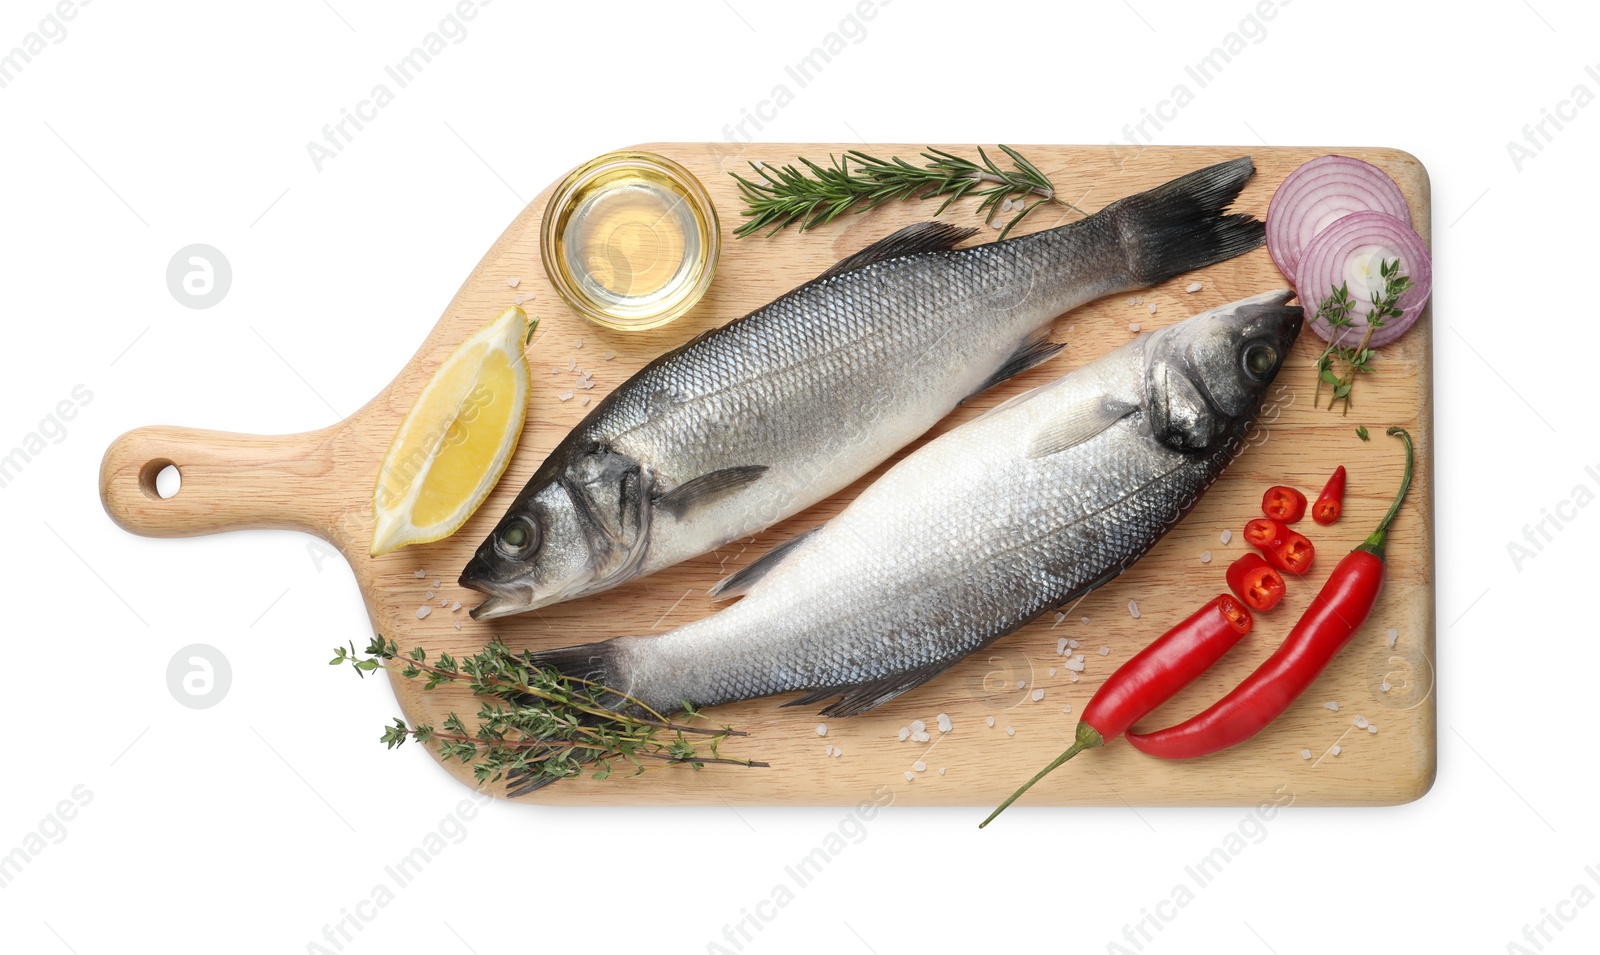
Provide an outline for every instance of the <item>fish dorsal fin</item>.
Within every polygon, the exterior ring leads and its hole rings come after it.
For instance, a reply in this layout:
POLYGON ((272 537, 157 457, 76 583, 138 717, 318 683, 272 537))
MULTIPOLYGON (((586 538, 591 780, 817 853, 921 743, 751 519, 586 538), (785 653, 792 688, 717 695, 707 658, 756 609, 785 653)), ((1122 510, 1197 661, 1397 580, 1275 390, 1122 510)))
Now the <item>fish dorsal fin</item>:
POLYGON ((656 500, 656 504, 673 517, 680 520, 697 508, 713 502, 748 486, 760 478, 769 468, 763 465, 751 465, 723 469, 707 473, 684 482, 663 494, 656 500))
POLYGON ((971 394, 966 397, 970 398, 1051 359, 1066 347, 1065 343, 1058 343, 1048 340, 1048 327, 1029 338, 992 374, 971 394))
POLYGON ((752 586, 764 577, 798 548, 804 542, 821 529, 820 525, 778 545, 766 554, 715 584, 707 593, 715 599, 728 599, 746 594, 752 586))
POLYGON ((818 276, 816 281, 831 278, 877 262, 917 253, 949 250, 977 232, 976 228, 960 227, 937 221, 929 221, 905 227, 873 243, 838 262, 818 276))
POLYGON ((1040 458, 1074 447, 1104 431, 1126 416, 1133 409, 1112 403, 1100 395, 1070 405, 1050 417, 1035 434, 1029 446, 1028 454, 1029 458, 1040 458))
POLYGON ((862 714, 919 686, 948 669, 957 659, 948 659, 933 662, 877 680, 859 684, 822 688, 809 691, 798 698, 782 705, 787 706, 812 705, 834 696, 841 698, 821 710, 820 715, 831 717, 848 717, 862 714))

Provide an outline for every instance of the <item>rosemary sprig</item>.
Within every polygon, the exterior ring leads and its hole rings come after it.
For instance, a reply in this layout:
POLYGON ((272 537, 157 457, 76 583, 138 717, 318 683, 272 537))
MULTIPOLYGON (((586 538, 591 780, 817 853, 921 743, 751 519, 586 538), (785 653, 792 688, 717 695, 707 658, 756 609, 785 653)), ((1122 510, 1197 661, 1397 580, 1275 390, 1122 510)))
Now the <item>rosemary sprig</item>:
POLYGON ((800 157, 805 172, 792 165, 777 167, 750 163, 759 182, 733 173, 748 207, 743 213, 748 219, 734 231, 741 238, 770 226, 769 236, 796 222, 801 232, 827 223, 847 210, 867 211, 891 200, 945 198, 935 216, 966 195, 982 198, 976 213, 986 221, 1015 206, 1018 211, 999 232, 1002 239, 1029 213, 1045 202, 1054 202, 1084 214, 1080 209, 1060 198, 1047 176, 1015 150, 1002 144, 998 148, 1014 163, 1014 169, 1001 168, 980 146, 978 163, 932 147, 920 155, 929 162, 921 167, 896 157, 885 160, 854 149, 838 157, 830 155, 828 166, 800 157))
POLYGON ((439 727, 396 719, 384 728, 380 741, 392 750, 410 739, 434 746, 443 761, 471 762, 476 780, 486 784, 508 778, 514 798, 558 780, 578 776, 590 765, 592 778, 607 779, 619 761, 634 766, 636 776, 651 764, 687 763, 696 770, 707 763, 761 767, 766 763, 720 756, 717 748, 727 737, 747 735, 725 727, 694 726, 701 714, 686 703, 680 720, 670 720, 634 698, 601 685, 531 665, 498 641, 461 661, 443 652, 432 659, 420 646, 403 655, 397 643, 376 635, 362 656, 353 645, 336 648, 330 665, 350 664, 361 677, 382 667, 407 679, 423 679, 425 691, 447 683, 463 684, 478 696, 489 698, 475 714, 477 728, 469 730, 466 721, 451 711, 439 727))
POLYGON ((1366 316, 1366 330, 1355 346, 1339 344, 1345 333, 1354 326, 1351 314, 1355 307, 1346 282, 1334 289, 1319 305, 1313 321, 1325 320, 1331 330, 1328 345, 1316 361, 1318 380, 1313 399, 1313 407, 1318 407, 1321 386, 1325 383, 1332 387, 1329 410, 1343 400, 1345 415, 1351 407, 1350 396, 1357 375, 1371 372, 1375 351, 1368 346, 1374 333, 1384 327, 1388 320, 1400 317, 1404 313, 1398 304, 1399 298, 1414 286, 1410 278, 1400 272, 1400 260, 1394 259, 1380 261, 1380 274, 1384 281, 1384 291, 1373 303, 1366 316))

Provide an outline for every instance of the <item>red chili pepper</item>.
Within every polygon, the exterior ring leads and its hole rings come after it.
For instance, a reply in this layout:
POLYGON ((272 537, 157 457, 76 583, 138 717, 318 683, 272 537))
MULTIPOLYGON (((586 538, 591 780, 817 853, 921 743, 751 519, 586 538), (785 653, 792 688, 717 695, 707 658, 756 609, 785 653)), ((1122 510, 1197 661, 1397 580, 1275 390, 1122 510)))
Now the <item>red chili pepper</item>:
POLYGON ((1129 742, 1144 753, 1164 758, 1191 758, 1211 754, 1252 737, 1288 708, 1313 682, 1371 614, 1385 575, 1385 543, 1388 530, 1406 495, 1413 474, 1414 458, 1411 437, 1405 430, 1394 426, 1387 433, 1402 438, 1406 447, 1406 463, 1400 490, 1387 514, 1372 535, 1343 558, 1281 646, 1235 689, 1202 713, 1177 725, 1146 734, 1128 733, 1129 742))
POLYGON ((1286 586, 1281 574, 1256 553, 1245 553, 1230 565, 1226 573, 1228 585, 1235 595, 1253 610, 1260 611, 1270 610, 1279 603, 1286 593, 1286 586))
POLYGON ((1334 472, 1318 497, 1312 511, 1312 516, 1316 523, 1323 525, 1330 525, 1337 522, 1342 512, 1342 504, 1346 480, 1346 469, 1341 465, 1334 472))
POLYGON ((1314 546, 1308 539, 1282 522, 1266 518, 1255 518, 1245 524, 1243 531, 1246 541, 1261 551, 1269 563, 1280 570, 1298 575, 1302 575, 1309 571, 1314 560, 1314 546))
POLYGON ((1300 521, 1304 516, 1307 504, 1306 496, 1297 489, 1279 485, 1269 488, 1263 496, 1262 510, 1266 517, 1290 524, 1300 521))
POLYGON ((1047 774, 1082 751, 1097 747, 1120 736, 1134 723, 1193 681, 1252 629, 1253 620, 1248 609, 1226 593, 1213 599, 1128 660, 1108 678, 1084 708, 1073 745, 1010 796, 979 825, 981 829, 1047 774))

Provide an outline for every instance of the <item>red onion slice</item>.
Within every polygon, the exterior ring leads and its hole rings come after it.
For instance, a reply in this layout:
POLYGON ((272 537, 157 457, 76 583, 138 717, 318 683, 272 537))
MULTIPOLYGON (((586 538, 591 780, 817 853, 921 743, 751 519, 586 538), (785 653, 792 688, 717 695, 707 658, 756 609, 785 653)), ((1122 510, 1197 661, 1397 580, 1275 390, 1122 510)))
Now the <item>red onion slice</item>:
POLYGON ((1306 246, 1317 234, 1339 219, 1354 212, 1369 211, 1382 212, 1409 224, 1409 208, 1397 184, 1380 169, 1361 160, 1330 154, 1306 162, 1291 173, 1278 188, 1270 201, 1266 222, 1266 242, 1269 254, 1281 272, 1294 283, 1298 281, 1297 271, 1306 246))
MULTIPOLYGON (((1296 284, 1298 296, 1309 318, 1336 288, 1347 283, 1352 306, 1350 326, 1341 330, 1337 344, 1354 346, 1360 342, 1367 329, 1366 315, 1385 288, 1380 268, 1385 260, 1400 260, 1400 272, 1410 278, 1414 286, 1400 297, 1398 304, 1404 314, 1388 320, 1367 343, 1374 348, 1395 340, 1414 324, 1424 308, 1431 292, 1431 255, 1425 243, 1406 221, 1380 212, 1357 212, 1344 216, 1322 231, 1305 247, 1296 284)), ((1324 319, 1313 322, 1311 328, 1327 342, 1335 332, 1324 319)))

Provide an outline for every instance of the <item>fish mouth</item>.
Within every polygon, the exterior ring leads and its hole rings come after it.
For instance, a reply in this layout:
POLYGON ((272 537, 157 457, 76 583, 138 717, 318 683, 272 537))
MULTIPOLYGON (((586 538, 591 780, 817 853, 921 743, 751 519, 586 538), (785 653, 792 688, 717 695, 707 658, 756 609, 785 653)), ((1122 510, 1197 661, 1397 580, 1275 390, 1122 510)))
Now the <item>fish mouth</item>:
POLYGON ((583 591, 577 587, 567 587, 540 594, 532 583, 521 581, 504 581, 474 575, 469 568, 457 581, 462 587, 487 595, 487 599, 469 611, 473 620, 490 620, 538 609, 580 595, 583 591))
POLYGON ((528 584, 500 581, 474 576, 469 570, 457 580, 462 587, 487 595, 487 599, 469 611, 471 617, 476 620, 489 620, 533 609, 548 601, 536 601, 533 587, 528 584))

